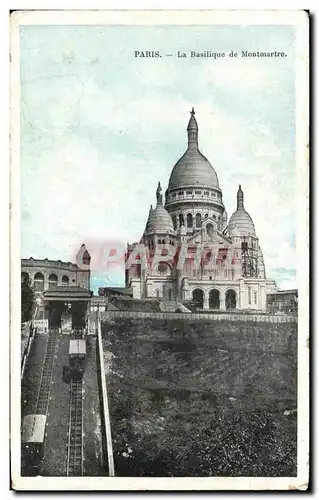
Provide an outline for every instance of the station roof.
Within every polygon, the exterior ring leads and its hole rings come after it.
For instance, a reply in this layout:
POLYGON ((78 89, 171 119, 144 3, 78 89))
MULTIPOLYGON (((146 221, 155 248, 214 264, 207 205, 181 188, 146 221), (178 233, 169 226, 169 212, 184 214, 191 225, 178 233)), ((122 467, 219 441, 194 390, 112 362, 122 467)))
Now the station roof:
POLYGON ((46 415, 39 415, 31 414, 25 416, 23 421, 22 428, 22 442, 27 443, 32 443, 30 442, 38 443, 42 443, 44 439, 45 428, 46 422, 46 415))
POLYGON ((115 293, 115 294, 124 295, 133 296, 133 288, 131 287, 101 287, 100 286, 99 291, 106 291, 110 293, 110 294, 115 293))
POLYGON ((43 293, 44 300, 53 301, 87 301, 92 299, 93 292, 84 288, 77 286, 53 286, 49 289, 43 293))
POLYGON ((69 355, 74 355, 78 354, 81 355, 85 355, 86 353, 86 341, 83 339, 71 339, 69 345, 69 355))

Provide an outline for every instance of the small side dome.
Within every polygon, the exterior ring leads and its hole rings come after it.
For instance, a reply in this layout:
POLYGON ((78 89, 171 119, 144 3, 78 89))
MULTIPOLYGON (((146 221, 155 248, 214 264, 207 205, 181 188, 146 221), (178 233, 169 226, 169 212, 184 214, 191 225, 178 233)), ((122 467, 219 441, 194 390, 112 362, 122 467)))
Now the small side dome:
POLYGON ((252 219, 248 212, 244 208, 244 197, 243 192, 240 185, 237 194, 237 209, 232 215, 229 221, 229 227, 228 225, 229 234, 233 235, 233 232, 236 228, 240 234, 240 236, 256 236, 255 227, 252 219))
POLYGON ((159 182, 156 193, 157 199, 157 204, 154 211, 151 205, 147 222, 146 226, 145 233, 175 233, 171 217, 164 207, 162 201, 162 193, 161 195, 162 188, 159 182))
POLYGON ((173 222, 169 214, 166 210, 162 205, 157 205, 156 207, 149 216, 147 223, 146 230, 147 233, 154 232, 174 232, 173 222))
POLYGON ((236 237, 240 237, 241 236, 240 232, 237 227, 235 223, 234 225, 231 226, 229 230, 229 235, 234 238, 236 237))

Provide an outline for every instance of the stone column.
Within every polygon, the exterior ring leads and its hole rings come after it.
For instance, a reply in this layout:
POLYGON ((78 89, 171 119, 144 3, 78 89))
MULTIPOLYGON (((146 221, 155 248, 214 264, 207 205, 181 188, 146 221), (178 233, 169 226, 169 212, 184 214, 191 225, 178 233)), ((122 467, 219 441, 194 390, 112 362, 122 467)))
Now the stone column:
POLYGON ((209 299, 207 291, 206 293, 204 292, 203 308, 204 309, 206 310, 209 309, 209 299))
POLYGON ((220 295, 220 310, 226 310, 226 303, 225 296, 225 292, 221 292, 220 295))
POLYGON ((241 279, 239 283, 239 290, 238 295, 239 303, 237 307, 241 309, 246 307, 245 287, 245 285, 243 279, 241 279))
POLYGON ((267 308, 267 302, 266 287, 266 283, 261 283, 259 287, 258 294, 258 305, 259 309, 266 310, 267 308))
POLYGON ((48 276, 50 276, 46 273, 42 273, 44 274, 44 291, 48 290, 49 288, 49 281, 48 276))

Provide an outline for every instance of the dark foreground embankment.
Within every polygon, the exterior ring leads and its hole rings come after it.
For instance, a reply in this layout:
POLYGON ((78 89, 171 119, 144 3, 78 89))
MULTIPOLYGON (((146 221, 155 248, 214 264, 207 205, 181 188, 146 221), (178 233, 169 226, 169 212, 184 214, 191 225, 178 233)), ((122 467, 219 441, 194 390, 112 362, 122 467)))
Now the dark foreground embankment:
POLYGON ((193 320, 158 320, 120 317, 111 319, 106 316, 102 328, 104 354, 106 367, 116 471, 117 475, 136 476, 296 476, 297 415, 296 410, 297 358, 297 323, 263 323, 193 320))

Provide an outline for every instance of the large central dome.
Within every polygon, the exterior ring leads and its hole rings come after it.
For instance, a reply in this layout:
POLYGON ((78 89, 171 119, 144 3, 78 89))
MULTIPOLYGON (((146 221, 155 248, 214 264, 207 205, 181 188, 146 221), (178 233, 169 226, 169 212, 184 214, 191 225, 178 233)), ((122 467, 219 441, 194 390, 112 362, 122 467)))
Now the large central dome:
POLYGON ((185 153, 175 165, 172 171, 169 182, 168 189, 169 191, 180 188, 189 187, 219 188, 218 178, 215 170, 205 156, 199 151, 198 144, 198 127, 194 110, 192 110, 191 115, 187 129, 188 135, 188 147, 185 153))

